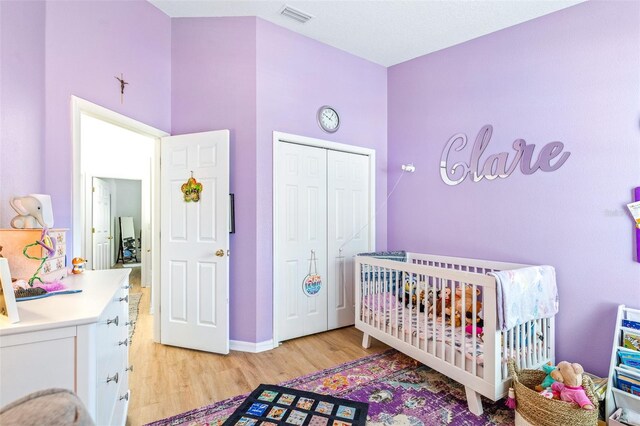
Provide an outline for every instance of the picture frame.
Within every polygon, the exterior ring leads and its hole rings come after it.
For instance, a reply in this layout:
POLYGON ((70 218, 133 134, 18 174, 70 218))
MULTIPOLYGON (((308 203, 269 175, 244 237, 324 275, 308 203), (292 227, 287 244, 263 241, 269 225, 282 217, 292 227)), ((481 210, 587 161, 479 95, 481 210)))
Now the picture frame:
POLYGON ((235 205, 234 194, 230 192, 229 197, 229 233, 234 235, 235 231, 235 205))
POLYGON ((9 322, 14 323, 19 322, 19 315, 10 273, 8 261, 6 258, 0 258, 0 314, 9 317, 9 322))

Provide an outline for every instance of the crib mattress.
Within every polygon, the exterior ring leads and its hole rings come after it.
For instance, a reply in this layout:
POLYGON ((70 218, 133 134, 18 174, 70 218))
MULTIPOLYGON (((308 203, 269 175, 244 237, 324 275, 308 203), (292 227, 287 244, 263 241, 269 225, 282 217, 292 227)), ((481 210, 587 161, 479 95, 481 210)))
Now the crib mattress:
POLYGON ((458 354, 463 354, 467 360, 473 362, 475 353, 475 363, 482 366, 484 362, 483 353, 483 342, 480 337, 476 337, 475 345, 471 335, 465 334, 464 327, 453 327, 453 339, 451 324, 445 324, 444 329, 441 322, 428 318, 427 312, 420 312, 416 308, 410 309, 402 305, 393 294, 387 293, 383 296, 373 295, 363 298, 363 317, 366 323, 368 317, 374 326, 381 324, 390 335, 404 334, 404 340, 409 342, 409 334, 414 345, 416 338, 420 340, 419 345, 422 349, 426 338, 429 352, 433 349, 430 342, 435 340, 436 353, 439 358, 445 357, 449 361, 452 342, 458 354), (442 354, 442 343, 444 344, 446 354, 442 354))

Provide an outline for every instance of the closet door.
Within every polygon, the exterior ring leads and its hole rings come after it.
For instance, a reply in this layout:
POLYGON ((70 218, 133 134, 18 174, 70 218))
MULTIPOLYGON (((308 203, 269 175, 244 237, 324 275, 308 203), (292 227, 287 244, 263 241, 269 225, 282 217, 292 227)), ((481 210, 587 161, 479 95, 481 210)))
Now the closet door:
POLYGON ((278 257, 276 268, 278 294, 277 299, 279 316, 278 339, 282 341, 327 330, 327 287, 326 283, 327 223, 326 217, 327 205, 327 153, 325 149, 311 147, 281 142, 277 154, 277 179, 278 205, 277 230, 278 257), (317 258, 317 271, 323 279, 323 285, 319 293, 313 296, 304 295, 302 283, 309 272, 312 250, 317 258))
POLYGON ((369 230, 369 161, 368 156, 336 151, 328 151, 328 220, 328 328, 331 329, 354 324, 355 318, 354 272, 354 254, 370 251, 369 230))

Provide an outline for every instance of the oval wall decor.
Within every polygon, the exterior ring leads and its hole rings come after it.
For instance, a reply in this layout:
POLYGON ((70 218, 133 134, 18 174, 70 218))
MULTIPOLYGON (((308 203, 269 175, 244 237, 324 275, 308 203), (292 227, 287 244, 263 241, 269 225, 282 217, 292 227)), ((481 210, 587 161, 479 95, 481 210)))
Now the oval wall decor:
POLYGON ((485 125, 480 130, 470 153, 469 162, 457 162, 450 164, 450 155, 453 151, 458 152, 463 151, 467 145, 468 139, 465 134, 459 133, 452 136, 447 143, 442 154, 440 164, 440 174, 443 181, 448 185, 456 185, 461 183, 470 175, 475 183, 485 178, 490 181, 499 178, 505 178, 511 175, 519 165, 522 173, 526 175, 532 174, 539 169, 546 172, 551 172, 560 168, 570 156, 571 152, 562 152, 565 144, 557 141, 546 144, 538 154, 537 160, 533 161, 535 144, 527 144, 524 139, 516 139, 512 145, 515 152, 510 164, 508 164, 509 152, 503 152, 491 155, 482 161, 481 157, 488 146, 492 135, 493 129, 492 125, 485 125), (553 165, 552 160, 559 156, 553 165))

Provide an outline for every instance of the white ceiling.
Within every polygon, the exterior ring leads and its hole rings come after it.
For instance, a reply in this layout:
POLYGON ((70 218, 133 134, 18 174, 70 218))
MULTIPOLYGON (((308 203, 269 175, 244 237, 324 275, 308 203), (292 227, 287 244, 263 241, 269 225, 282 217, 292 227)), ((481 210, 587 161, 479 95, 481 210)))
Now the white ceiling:
POLYGON ((370 0, 279 0, 148 0, 171 17, 257 16, 278 25, 384 66, 390 66, 488 34, 582 2, 583 0, 370 0), (303 24, 280 15, 280 11, 285 3, 314 16, 311 20, 303 24))

